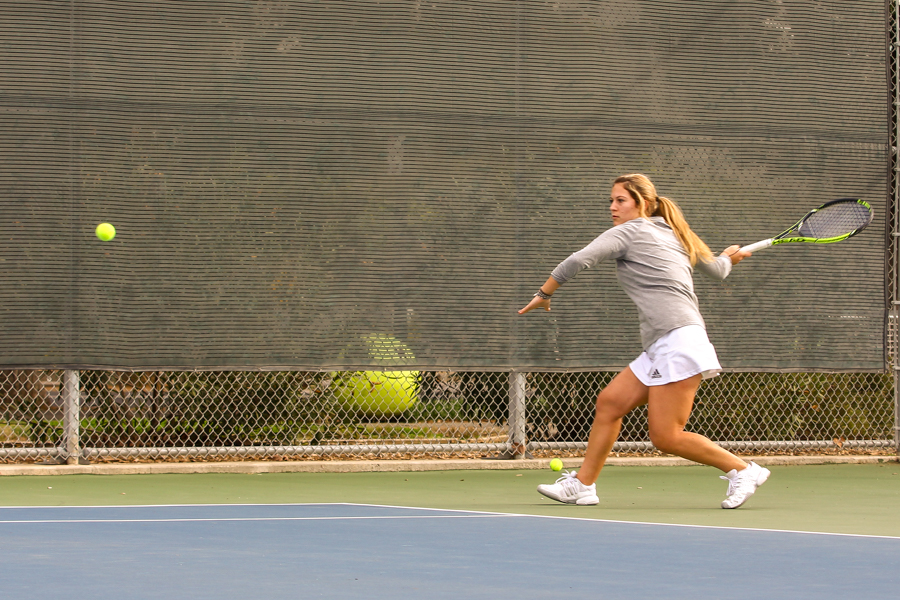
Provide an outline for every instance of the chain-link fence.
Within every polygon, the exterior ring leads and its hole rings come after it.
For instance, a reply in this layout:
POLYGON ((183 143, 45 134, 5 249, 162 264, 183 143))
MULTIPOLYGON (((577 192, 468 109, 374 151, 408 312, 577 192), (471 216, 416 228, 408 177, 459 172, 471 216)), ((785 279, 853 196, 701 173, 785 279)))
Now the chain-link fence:
MULTIPOLYGON (((603 372, 543 373, 427 372, 238 372, 0 371, 0 458, 5 461, 170 460, 233 458, 276 459, 370 457, 493 457, 583 453, 591 425, 596 395, 616 374, 603 372)), ((894 381, 890 373, 725 373, 702 384, 688 428, 740 452, 833 451, 895 451, 894 381)), ((645 408, 627 415, 615 452, 654 453, 647 431, 645 408)))
MULTIPOLYGON (((359 7, 353 3, 287 3, 261 17, 253 3, 154 3, 141 30, 125 36, 116 24, 134 18, 110 2, 14 9, 4 72, 11 91, 5 155, 10 164, 45 169, 40 177, 10 176, 10 236, 7 302, 29 318, 9 319, 6 366, 58 364, 121 365, 117 351, 152 341, 171 369, 226 365, 231 348, 252 342, 251 359, 271 361, 271 347, 289 347, 299 332, 270 325, 303 324, 310 302, 337 302, 336 316, 305 341, 306 363, 285 352, 284 368, 322 364, 323 348, 342 356, 365 351, 334 340, 383 321, 413 337, 457 323, 449 304, 428 323, 416 304, 394 305, 396 279, 379 288, 373 273, 397 272, 398 261, 441 282, 460 268, 437 258, 491 237, 498 245, 469 256, 502 256, 509 239, 531 239, 521 227, 546 228, 546 222, 514 219, 504 200, 534 211, 594 207, 596 182, 584 172, 629 172, 635 164, 674 172, 669 190, 695 199, 696 225, 730 201, 748 202, 748 223, 781 208, 794 217, 796 206, 758 203, 775 188, 826 198, 842 186, 875 198, 887 190, 885 252, 889 369, 881 373, 726 373, 701 385, 689 428, 741 452, 832 451, 896 451, 900 434, 896 378, 898 292, 900 37, 897 0, 890 0, 886 17, 867 3, 774 5, 762 20, 722 2, 734 30, 710 30, 700 45, 690 18, 674 24, 669 14, 687 15, 687 4, 666 3, 641 23, 652 34, 634 42, 625 27, 597 28, 607 11, 625 24, 639 14, 640 3, 546 6, 539 3, 470 3, 471 7, 359 7), (115 259, 73 236, 96 212, 134 232, 130 245, 106 247, 115 259), (283 273, 321 264, 337 249, 332 281, 310 287, 292 314, 281 309, 298 284, 283 273), (492 70, 512 74, 473 86, 458 84, 488 72, 458 70, 445 60, 447 49, 482 48, 492 70), (632 81, 632 64, 653 66, 636 103, 594 93, 597 82, 632 81), (365 39, 399 70, 376 75, 353 54, 333 53, 348 39, 365 39), (78 330, 84 343, 46 363, 55 329, 81 314, 93 325, 78 330), (42 286, 70 272, 70 255, 92 282, 75 301, 42 286), (404 122, 397 106, 443 107, 450 96, 456 117, 432 130, 417 111, 404 122), (883 77, 886 65, 890 97, 889 190, 883 187, 883 77), (183 331, 197 325, 222 353, 198 363, 183 331), (121 330, 119 313, 151 314, 177 327, 121 330), (375 110, 404 126, 380 136, 356 114, 375 110), (213 272, 194 242, 209 235, 209 223, 217 223, 217 262, 213 272), (246 296, 231 291, 235 271, 258 304, 245 322, 221 317, 243 312, 246 296), (366 29, 381 18, 418 32, 403 47, 389 28, 366 29), (509 133, 522 127, 512 113, 557 126, 532 129, 525 144, 509 133), (663 122, 623 135, 616 128, 657 110, 663 122), (185 269, 169 288, 153 283, 160 263, 185 269), (257 262, 259 241, 298 236, 303 244, 267 243, 268 263, 257 262), (359 315, 356 299, 364 292, 378 300, 373 318, 359 315), (582 88, 546 75, 577 66, 582 88), (725 48, 737 62, 717 61, 718 78, 707 77, 709 56, 722 56, 725 48), (828 66, 797 88, 777 87, 821 65, 828 66), (733 102, 728 77, 743 80, 745 105, 733 102), (199 289, 220 300, 203 307, 184 301, 199 289), (608 119, 584 137, 580 123, 595 119, 599 105, 608 119), (386 95, 382 77, 404 82, 402 98, 386 95), (407 219, 420 207, 425 187, 432 201, 427 219, 407 219), (53 89, 69 90, 70 104, 46 103, 53 89), (300 218, 298 192, 321 220, 300 218), (283 118, 285 89, 302 112, 283 118), (70 215, 74 181, 85 212, 70 215), (509 24, 500 39, 481 24, 509 24), (606 59, 584 61, 583 48, 593 48, 606 59), (673 63, 662 60, 679 39, 683 42, 673 63), (314 61, 325 53, 337 59, 327 70, 314 61), (749 77, 743 56, 753 56, 758 68, 749 77), (443 246, 442 237, 452 223, 454 246, 443 246), (236 110, 207 111, 233 98, 236 110), (525 158, 547 168, 521 170, 525 158), (34 300, 51 295, 66 308, 34 300), (110 63, 109 47, 131 49, 124 51, 110 63), (500 127, 486 136, 482 119, 500 127), (74 68, 45 71, 62 60, 74 68), (121 279, 131 292, 104 283, 121 279), (470 212, 476 227, 459 226, 470 212), (193 27, 171 30, 176 19, 193 27)), ((322 371, 100 371, 0 370, 0 461, 387 456, 513 456, 584 451, 597 395, 614 372, 322 371)), ((827 322, 834 340, 861 323, 880 324, 883 290, 845 283, 861 262, 855 256, 805 283, 833 276, 828 293, 858 295, 874 315, 827 322)), ((496 301, 497 275, 473 280, 474 297, 496 325, 438 334, 474 349, 507 327, 507 304, 496 301)), ((651 453, 644 409, 627 416, 615 452, 651 453)), ((582 323, 604 315, 572 313, 532 339, 567 333, 588 354, 595 351, 582 323)), ((835 350, 828 360, 861 360, 869 370, 882 360, 880 327, 872 326, 856 353, 835 350)), ((881 239, 860 254, 880 284, 881 239)), ((551 368, 549 344, 534 344, 528 364, 551 368)), ((433 304, 446 290, 430 280, 415 300, 433 304)), ((711 311, 729 317, 741 293, 728 293, 711 311)), ((762 318, 747 324, 778 336, 785 327, 762 318)), ((548 253, 573 248, 557 227, 548 253)), ((821 292, 810 286, 810 296, 790 301, 805 308, 821 292)), ((461 347, 448 346, 434 356, 457 356, 461 347)), ((820 321, 797 323, 807 335, 820 321)), ((510 356, 499 344, 485 355, 510 356)), ((512 368, 482 361, 480 368, 512 368)), ((415 348, 421 361, 429 344, 415 348)))

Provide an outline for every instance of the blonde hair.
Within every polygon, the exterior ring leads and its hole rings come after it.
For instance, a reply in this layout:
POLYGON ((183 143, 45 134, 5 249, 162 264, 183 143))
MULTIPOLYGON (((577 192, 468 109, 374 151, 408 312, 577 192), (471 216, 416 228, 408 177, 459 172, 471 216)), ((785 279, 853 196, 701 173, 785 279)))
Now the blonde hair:
POLYGON ((713 259, 712 253, 707 245, 690 228, 679 206, 669 198, 658 196, 654 184, 644 174, 632 174, 622 175, 615 180, 613 184, 622 184, 636 202, 639 213, 644 217, 661 216, 671 228, 682 244, 689 257, 692 267, 699 261, 708 262, 713 259))

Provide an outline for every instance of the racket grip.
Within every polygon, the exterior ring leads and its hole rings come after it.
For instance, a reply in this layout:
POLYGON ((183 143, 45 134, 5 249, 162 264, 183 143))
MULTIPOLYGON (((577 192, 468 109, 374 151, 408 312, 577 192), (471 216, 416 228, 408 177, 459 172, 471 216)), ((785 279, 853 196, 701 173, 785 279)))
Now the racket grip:
POLYGON ((773 239, 766 239, 744 247, 740 248, 741 251, 750 252, 755 252, 759 250, 771 247, 773 244, 773 239))

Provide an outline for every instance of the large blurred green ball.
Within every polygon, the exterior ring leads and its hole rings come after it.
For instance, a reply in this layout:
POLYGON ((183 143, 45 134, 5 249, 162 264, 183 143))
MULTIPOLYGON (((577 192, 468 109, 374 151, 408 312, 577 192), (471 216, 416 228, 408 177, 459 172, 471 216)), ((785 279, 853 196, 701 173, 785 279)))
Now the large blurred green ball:
POLYGON ((349 410, 375 416, 394 416, 412 407, 417 401, 417 380, 418 372, 408 371, 383 372, 379 371, 367 371, 343 374, 336 381, 336 395, 349 410))
POLYGON ((345 372, 336 374, 333 384, 334 392, 348 410, 378 417, 389 417, 397 415, 412 407, 417 401, 419 371, 395 370, 415 360, 410 348, 394 337, 382 334, 373 334, 362 337, 362 343, 371 362, 387 369, 393 366, 394 370, 385 370, 354 372, 345 372))

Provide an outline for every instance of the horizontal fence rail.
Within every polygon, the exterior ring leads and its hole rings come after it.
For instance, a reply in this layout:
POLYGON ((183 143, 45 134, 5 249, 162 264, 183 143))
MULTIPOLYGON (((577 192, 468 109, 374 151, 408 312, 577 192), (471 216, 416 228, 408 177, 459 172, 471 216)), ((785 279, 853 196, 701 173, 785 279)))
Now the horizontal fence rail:
MULTIPOLYGON (((141 460, 190 460, 415 457, 517 458, 530 455, 577 454, 585 450, 597 393, 616 375, 608 372, 519 373, 380 371, 350 372, 179 372, 33 371, 0 371, 0 460, 7 462, 67 462, 141 460)), ((688 428, 734 451, 753 453, 812 451, 888 451, 897 449, 893 375, 889 373, 725 373, 702 384, 688 428)), ((655 454, 647 432, 645 408, 627 415, 614 453, 655 454)))

